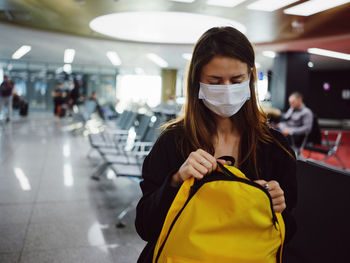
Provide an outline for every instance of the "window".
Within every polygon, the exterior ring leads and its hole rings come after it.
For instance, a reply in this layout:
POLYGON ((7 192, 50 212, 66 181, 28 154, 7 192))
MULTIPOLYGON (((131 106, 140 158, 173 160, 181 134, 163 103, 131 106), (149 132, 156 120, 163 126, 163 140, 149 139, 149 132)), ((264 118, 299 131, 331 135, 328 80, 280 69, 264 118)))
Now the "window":
POLYGON ((126 108, 130 103, 145 104, 145 103, 150 107, 154 107, 161 103, 161 76, 139 75, 117 75, 117 87, 116 98, 120 101, 117 106, 117 110, 120 111, 126 108))

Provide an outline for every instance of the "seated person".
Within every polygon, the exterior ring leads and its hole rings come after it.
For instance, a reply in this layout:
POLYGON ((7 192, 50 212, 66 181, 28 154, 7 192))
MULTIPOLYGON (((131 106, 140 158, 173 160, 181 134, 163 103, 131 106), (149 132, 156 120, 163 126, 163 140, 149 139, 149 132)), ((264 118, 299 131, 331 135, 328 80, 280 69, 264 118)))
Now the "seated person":
POLYGON ((312 111, 303 104, 303 98, 302 94, 298 92, 293 92, 289 97, 289 101, 290 107, 286 113, 282 114, 282 119, 278 126, 281 131, 287 138, 292 145, 296 146, 300 146, 305 135, 310 133, 311 129, 312 129, 313 115, 312 111))

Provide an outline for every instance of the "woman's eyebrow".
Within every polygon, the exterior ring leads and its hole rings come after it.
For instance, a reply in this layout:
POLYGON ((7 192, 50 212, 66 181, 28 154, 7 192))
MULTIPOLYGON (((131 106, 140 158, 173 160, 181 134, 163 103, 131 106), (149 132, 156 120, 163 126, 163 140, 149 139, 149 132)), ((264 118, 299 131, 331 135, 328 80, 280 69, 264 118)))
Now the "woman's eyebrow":
MULTIPOLYGON (((232 76, 231 79, 235 79, 240 78, 245 76, 245 74, 239 74, 241 75, 232 76)), ((220 76, 210 75, 206 76, 211 78, 218 79, 222 79, 222 77, 220 76)))
POLYGON ((234 79, 240 78, 245 76, 245 74, 241 74, 236 76, 230 77, 234 79))

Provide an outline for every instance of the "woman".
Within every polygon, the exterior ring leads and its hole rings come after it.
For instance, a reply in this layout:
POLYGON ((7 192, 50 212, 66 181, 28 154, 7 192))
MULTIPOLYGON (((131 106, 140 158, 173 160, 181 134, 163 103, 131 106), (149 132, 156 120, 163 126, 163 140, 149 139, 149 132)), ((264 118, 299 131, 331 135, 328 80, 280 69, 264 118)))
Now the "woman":
POLYGON ((231 27, 211 28, 204 33, 195 46, 188 74, 187 93, 187 101, 184 116, 167 125, 144 162, 143 169, 143 180, 140 185, 144 195, 137 206, 136 228, 140 236, 148 243, 141 255, 138 262, 152 262, 153 250, 168 210, 179 188, 184 180, 193 177, 200 180, 217 168, 217 162, 226 163, 218 157, 230 156, 235 159, 234 165, 242 171, 247 177, 268 189, 273 202, 273 208, 275 212, 283 212, 287 230, 287 240, 293 231, 293 225, 287 213, 296 205, 296 180, 295 175, 296 167, 294 155, 285 138, 278 132, 270 128, 264 115, 258 108, 255 94, 256 74, 254 52, 253 48, 248 39, 239 31, 231 27))

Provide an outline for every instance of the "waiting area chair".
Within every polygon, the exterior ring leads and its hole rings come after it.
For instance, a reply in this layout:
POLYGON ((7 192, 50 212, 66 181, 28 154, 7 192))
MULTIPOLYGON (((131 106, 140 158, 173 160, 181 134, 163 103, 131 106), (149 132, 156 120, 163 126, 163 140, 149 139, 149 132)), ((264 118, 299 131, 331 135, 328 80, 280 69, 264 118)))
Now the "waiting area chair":
POLYGON ((323 163, 332 156, 336 158, 340 164, 342 168, 342 169, 346 169, 346 167, 344 163, 337 153, 338 149, 341 144, 342 132, 338 131, 325 130, 323 131, 324 137, 324 139, 323 139, 321 144, 306 144, 303 148, 304 150, 308 150, 309 154, 307 158, 309 158, 311 154, 311 152, 315 152, 320 153, 325 155, 325 157, 320 161, 323 162, 323 163), (332 134, 332 133, 336 135, 336 139, 335 140, 331 140, 328 135, 332 134))
POLYGON ((333 156, 337 159, 343 169, 346 169, 345 164, 337 154, 338 149, 340 145, 342 136, 342 131, 321 130, 319 125, 317 116, 314 113, 312 128, 310 132, 306 134, 302 135, 299 145, 295 140, 296 136, 291 136, 291 143, 292 147, 295 151, 296 155, 299 159, 310 158, 311 152, 315 152, 320 153, 326 156, 320 161, 324 163, 328 158, 333 156), (336 134, 336 140, 330 140, 329 134, 336 134), (302 154, 303 149, 309 151, 309 155, 305 157, 302 154), (321 137, 323 133, 323 138, 321 137))

